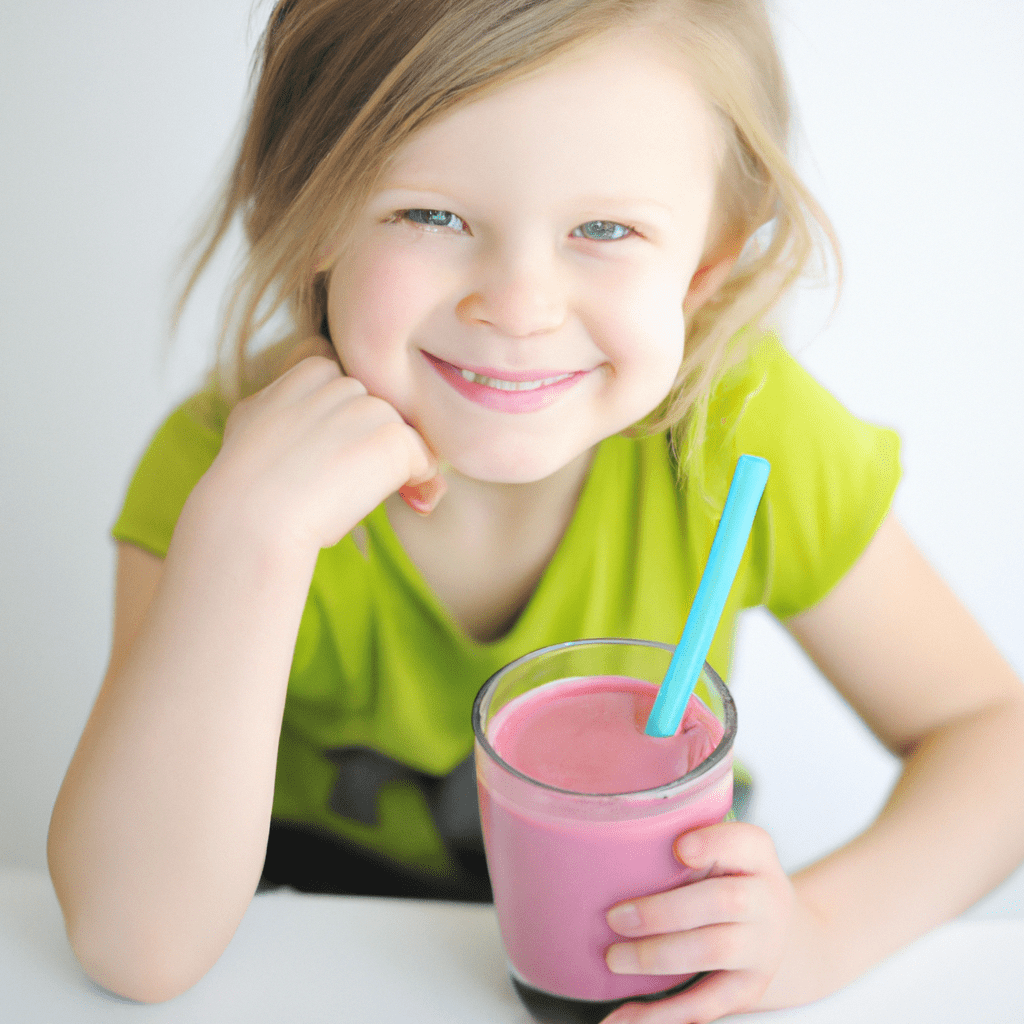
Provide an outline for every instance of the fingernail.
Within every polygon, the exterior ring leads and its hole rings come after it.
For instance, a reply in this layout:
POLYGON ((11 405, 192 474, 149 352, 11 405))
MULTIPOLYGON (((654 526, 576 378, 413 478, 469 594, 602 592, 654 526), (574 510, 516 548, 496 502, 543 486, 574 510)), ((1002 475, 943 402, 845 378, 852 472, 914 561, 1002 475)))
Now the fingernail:
POLYGON ((694 867, 699 866, 701 861, 700 844, 694 841, 685 835, 677 841, 675 845, 675 851, 677 859, 683 864, 694 867))
POLYGON ((606 953, 606 964, 611 972, 621 974, 632 974, 639 973, 639 965, 637 955, 631 943, 611 944, 606 953))
POLYGON ((426 515, 433 511, 447 490, 447 484, 442 474, 438 474, 422 484, 414 485, 407 485, 399 490, 399 494, 414 511, 421 515, 426 515))
POLYGON ((642 923, 640 914, 635 904, 626 903, 611 908, 607 913, 606 918, 610 927, 615 931, 624 935, 631 935, 638 931, 642 923))

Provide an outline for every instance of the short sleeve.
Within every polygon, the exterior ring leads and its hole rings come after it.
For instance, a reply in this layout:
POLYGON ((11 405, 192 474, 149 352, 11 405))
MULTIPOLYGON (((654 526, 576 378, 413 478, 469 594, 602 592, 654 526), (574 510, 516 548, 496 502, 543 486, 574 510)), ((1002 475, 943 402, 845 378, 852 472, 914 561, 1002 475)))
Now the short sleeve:
POLYGON ((745 452, 769 459, 771 471, 754 532, 768 548, 758 560, 766 569, 762 602, 781 619, 810 608, 825 596, 860 556, 889 510, 901 474, 898 436, 893 430, 864 422, 847 410, 794 359, 773 335, 761 341, 737 378, 730 381, 708 409, 737 455, 745 452))
POLYGON ((166 554, 177 521, 185 502, 195 485, 212 463, 221 446, 226 409, 207 392, 201 392, 176 409, 159 428, 141 459, 131 480, 121 512, 111 531, 116 540, 131 543, 162 557, 166 554))

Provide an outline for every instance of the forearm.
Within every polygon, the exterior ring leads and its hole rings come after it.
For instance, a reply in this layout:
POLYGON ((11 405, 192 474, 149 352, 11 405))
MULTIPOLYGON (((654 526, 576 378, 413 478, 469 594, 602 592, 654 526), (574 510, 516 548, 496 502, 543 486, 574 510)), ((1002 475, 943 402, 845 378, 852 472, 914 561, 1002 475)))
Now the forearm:
POLYGON ((237 524, 202 516, 193 501, 184 511, 144 624, 125 662, 107 677, 56 802, 48 847, 51 871, 76 953, 96 980, 119 992, 143 999, 164 999, 199 979, 226 946, 251 898, 262 867, 273 792, 277 748, 289 667, 312 567, 279 557, 266 545, 246 543, 237 524))
POLYGON ((1010 873, 1024 856, 1024 702, 1020 696, 945 725, 925 738, 904 760, 904 767, 893 793, 874 823, 852 842, 792 877, 799 903, 809 918, 802 933, 810 945, 792 959, 773 985, 768 1004, 784 1005, 816 998, 842 987, 879 961, 933 927, 963 911, 1010 873))

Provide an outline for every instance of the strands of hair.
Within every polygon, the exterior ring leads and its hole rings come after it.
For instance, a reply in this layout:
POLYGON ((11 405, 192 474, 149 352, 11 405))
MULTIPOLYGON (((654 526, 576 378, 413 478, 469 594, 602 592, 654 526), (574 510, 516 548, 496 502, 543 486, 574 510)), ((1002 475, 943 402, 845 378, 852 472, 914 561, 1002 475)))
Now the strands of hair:
POLYGON ((670 432, 682 474, 702 441, 708 399, 723 371, 742 354, 748 326, 758 324, 815 261, 842 269, 832 227, 788 159, 791 100, 763 0, 507 0, 280 0, 270 15, 253 72, 253 100, 236 160, 226 184, 186 254, 186 281, 174 320, 236 218, 242 219, 248 248, 225 307, 216 378, 229 402, 260 387, 274 374, 274 360, 253 360, 252 341, 283 308, 292 328, 277 350, 283 353, 309 335, 326 332, 326 279, 333 261, 344 257, 343 223, 364 202, 381 170, 418 128, 459 104, 498 88, 603 32, 649 24, 673 46, 717 115, 723 133, 717 219, 709 247, 731 241, 743 252, 722 288, 688 320, 685 355, 671 394, 636 430, 670 432))

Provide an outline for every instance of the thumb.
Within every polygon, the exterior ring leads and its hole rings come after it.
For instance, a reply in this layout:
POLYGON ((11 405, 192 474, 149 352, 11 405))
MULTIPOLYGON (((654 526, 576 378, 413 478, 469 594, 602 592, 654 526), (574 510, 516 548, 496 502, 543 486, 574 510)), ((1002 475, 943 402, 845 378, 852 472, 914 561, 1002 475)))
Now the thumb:
POLYGON ((681 835, 674 844, 675 856, 686 866, 712 875, 757 874, 771 869, 779 863, 772 839, 765 831, 749 823, 735 822, 722 822, 693 830, 681 835))

